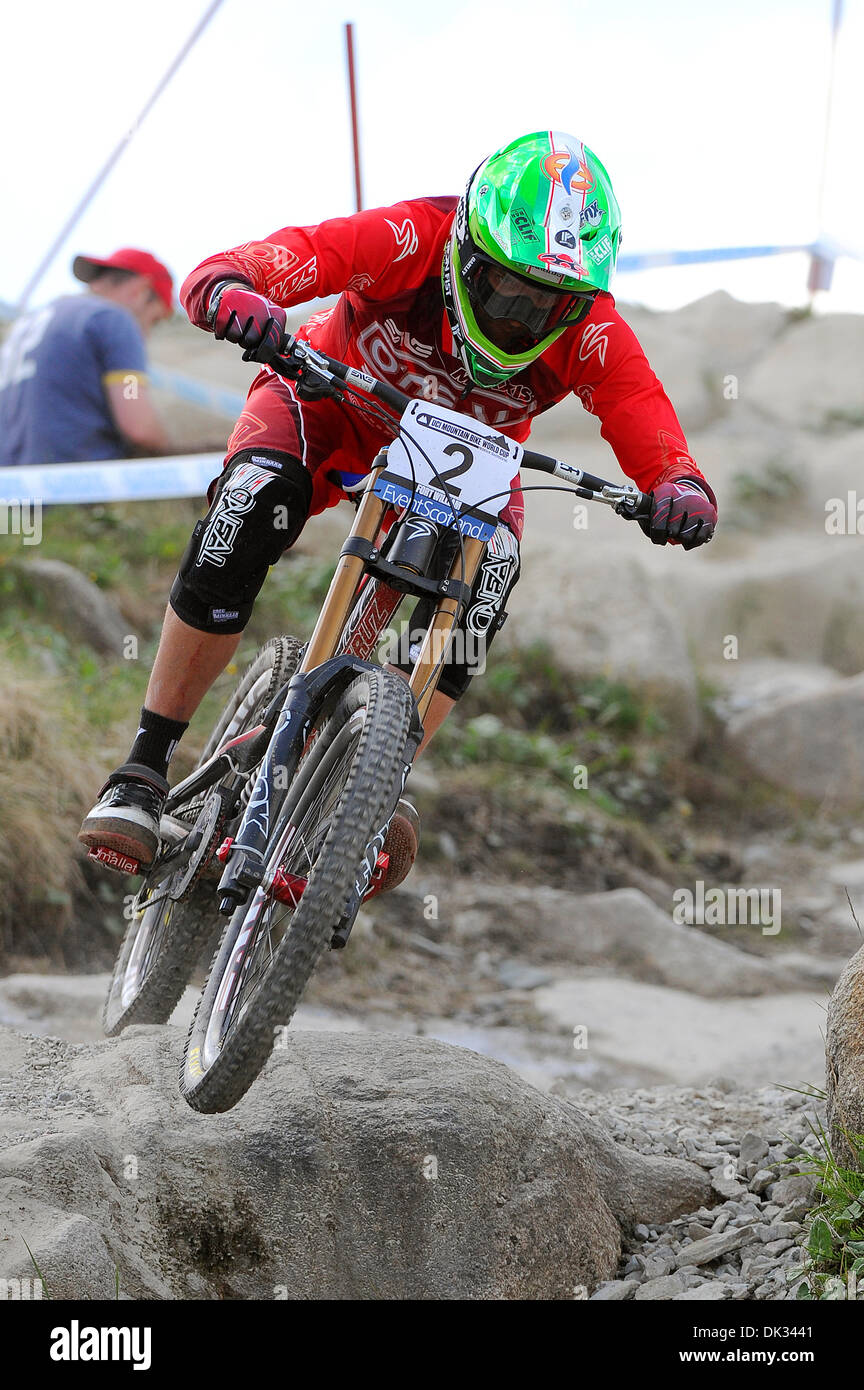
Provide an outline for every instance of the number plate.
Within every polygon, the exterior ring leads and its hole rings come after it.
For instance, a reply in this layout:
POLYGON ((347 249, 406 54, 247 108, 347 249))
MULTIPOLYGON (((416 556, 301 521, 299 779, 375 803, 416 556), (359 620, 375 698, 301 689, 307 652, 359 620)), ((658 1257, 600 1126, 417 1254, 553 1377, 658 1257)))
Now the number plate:
POLYGON ((465 534, 486 541, 493 535, 498 517, 509 501, 511 481, 517 476, 523 454, 522 446, 492 428, 461 414, 424 401, 413 401, 406 409, 400 421, 401 437, 388 447, 388 469, 377 478, 374 491, 397 508, 406 507, 447 527, 457 527, 465 534))

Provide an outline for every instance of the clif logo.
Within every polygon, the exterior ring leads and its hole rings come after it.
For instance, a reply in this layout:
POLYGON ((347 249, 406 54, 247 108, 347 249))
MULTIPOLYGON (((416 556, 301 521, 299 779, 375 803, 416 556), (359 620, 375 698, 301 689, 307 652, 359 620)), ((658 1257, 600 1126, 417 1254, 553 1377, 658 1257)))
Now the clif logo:
POLYGON ((553 152, 545 156, 542 161, 543 171, 551 182, 559 182, 566 193, 588 193, 594 186, 594 177, 585 162, 568 150, 561 152, 553 152))

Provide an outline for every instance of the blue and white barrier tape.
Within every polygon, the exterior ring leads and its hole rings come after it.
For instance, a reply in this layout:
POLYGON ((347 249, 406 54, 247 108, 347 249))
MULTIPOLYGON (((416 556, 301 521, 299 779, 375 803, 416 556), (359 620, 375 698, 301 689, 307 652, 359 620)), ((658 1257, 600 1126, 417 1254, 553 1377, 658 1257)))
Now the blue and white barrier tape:
POLYGON ((617 263, 617 271, 625 273, 674 266, 700 264, 759 258, 805 252, 812 253, 816 248, 810 245, 793 245, 789 246, 765 246, 734 248, 717 248, 696 250, 660 251, 619 255, 617 263))
POLYGON ((224 454, 214 452, 160 458, 62 464, 43 466, 0 467, 0 507, 27 501, 50 505, 189 498, 204 498, 210 481, 221 472, 224 454))
POLYGON ((245 397, 242 393, 214 386, 209 383, 187 377, 151 363, 147 372, 148 379, 155 389, 162 390, 184 401, 233 419, 239 416, 245 405, 245 397))

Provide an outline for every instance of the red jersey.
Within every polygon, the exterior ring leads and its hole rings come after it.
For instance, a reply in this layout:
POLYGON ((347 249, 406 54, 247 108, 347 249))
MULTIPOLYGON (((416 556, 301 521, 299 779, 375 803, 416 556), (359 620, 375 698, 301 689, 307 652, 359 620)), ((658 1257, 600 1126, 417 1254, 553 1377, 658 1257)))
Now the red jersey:
POLYGON ((454 350, 441 290, 442 257, 458 199, 446 197, 415 199, 306 227, 286 227, 263 241, 248 242, 204 260, 185 280, 179 296, 193 324, 207 328, 206 309, 213 286, 225 279, 240 279, 286 309, 317 297, 340 296, 332 308, 313 315, 298 333, 326 354, 363 369, 409 394, 430 396, 443 405, 471 414, 522 443, 528 438, 533 418, 573 392, 601 422, 601 434, 612 448, 621 467, 643 492, 666 480, 684 476, 703 477, 689 453, 683 432, 671 403, 630 328, 618 314, 611 294, 599 293, 586 320, 566 330, 533 364, 499 386, 475 386, 454 350))

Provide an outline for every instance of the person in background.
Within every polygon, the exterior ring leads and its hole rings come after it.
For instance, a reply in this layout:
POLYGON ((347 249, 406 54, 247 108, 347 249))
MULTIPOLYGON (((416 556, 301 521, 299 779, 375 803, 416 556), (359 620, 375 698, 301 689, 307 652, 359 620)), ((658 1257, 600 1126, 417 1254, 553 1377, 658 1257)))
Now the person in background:
POLYGON ((145 339, 155 325, 172 315, 173 283, 168 268, 148 252, 135 248, 122 248, 106 259, 78 255, 73 262, 73 274, 89 286, 86 294, 63 296, 15 321, 0 349, 0 466, 34 465, 168 454, 174 451, 154 406, 148 385, 145 339))

